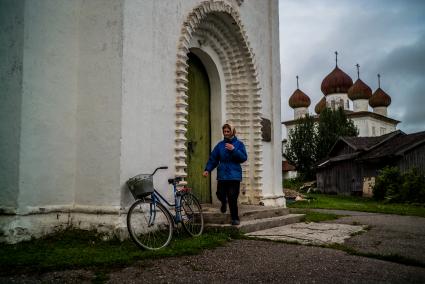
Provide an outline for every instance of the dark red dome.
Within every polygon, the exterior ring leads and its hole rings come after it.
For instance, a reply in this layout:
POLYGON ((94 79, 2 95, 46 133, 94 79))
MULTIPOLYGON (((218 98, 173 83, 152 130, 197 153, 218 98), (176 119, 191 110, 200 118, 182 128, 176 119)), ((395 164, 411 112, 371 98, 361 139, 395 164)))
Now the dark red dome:
POLYGON ((388 107, 391 103, 391 97, 387 94, 380 88, 378 88, 369 99, 369 105, 374 108, 375 107, 388 107))
POLYGON ((291 108, 308 107, 310 106, 311 102, 309 97, 303 92, 299 89, 297 89, 291 96, 289 99, 289 105, 291 108))
POLYGON ((348 97, 352 100, 364 99, 368 99, 372 96, 372 92, 371 88, 360 79, 358 79, 348 90, 348 97))
POLYGON ((326 97, 322 97, 322 99, 316 104, 315 109, 316 114, 320 114, 326 107, 326 97))
POLYGON ((353 84, 352 78, 336 66, 334 70, 329 74, 326 76, 322 82, 321 87, 322 92, 326 95, 337 93, 346 93, 348 90, 353 84))

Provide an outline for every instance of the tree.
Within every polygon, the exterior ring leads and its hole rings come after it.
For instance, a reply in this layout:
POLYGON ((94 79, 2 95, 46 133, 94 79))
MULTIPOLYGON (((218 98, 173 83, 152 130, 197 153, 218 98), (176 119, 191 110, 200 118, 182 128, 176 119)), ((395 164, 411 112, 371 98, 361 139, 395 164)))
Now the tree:
POLYGON ((317 131, 316 159, 319 161, 327 156, 331 148, 340 137, 348 136, 352 137, 354 136, 358 136, 358 131, 351 119, 348 119, 342 107, 337 110, 332 110, 329 108, 325 108, 320 114, 317 131))
POLYGON ((302 180, 314 178, 315 170, 314 166, 319 161, 326 158, 331 148, 340 137, 349 136, 358 136, 358 131, 352 120, 348 119, 343 109, 333 110, 326 108, 320 114, 319 120, 316 124, 314 118, 308 115, 305 117, 297 120, 295 128, 289 131, 288 138, 288 143, 284 155, 288 162, 294 166, 301 175, 302 180))
POLYGON ((308 115, 303 118, 298 119, 295 128, 290 130, 288 136, 288 144, 285 150, 284 156, 288 161, 291 164, 296 167, 297 171, 301 174, 301 178, 305 180, 308 179, 314 178, 314 165, 316 161, 316 129, 314 123, 314 119, 308 115))

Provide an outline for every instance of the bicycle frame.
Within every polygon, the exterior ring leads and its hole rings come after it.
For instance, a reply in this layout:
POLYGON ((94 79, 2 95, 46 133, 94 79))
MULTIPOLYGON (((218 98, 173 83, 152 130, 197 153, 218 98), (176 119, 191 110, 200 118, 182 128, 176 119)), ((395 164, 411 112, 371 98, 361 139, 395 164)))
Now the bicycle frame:
MULTIPOLYGON (((163 197, 155 188, 154 191, 151 195, 152 201, 153 199, 153 204, 159 203, 164 204, 164 203, 169 207, 174 207, 175 209, 176 214, 174 215, 169 211, 167 207, 166 208, 168 212, 169 212, 173 219, 175 224, 177 224, 182 221, 182 219, 180 213, 181 202, 181 198, 177 193, 177 189, 176 184, 177 183, 173 182, 173 188, 174 204, 167 201, 165 197, 163 197)), ((155 213, 151 215, 151 219, 155 220, 155 213)), ((152 214, 152 210, 156 213, 155 208, 150 208, 152 214)), ((151 220, 148 222, 151 223, 151 220)))

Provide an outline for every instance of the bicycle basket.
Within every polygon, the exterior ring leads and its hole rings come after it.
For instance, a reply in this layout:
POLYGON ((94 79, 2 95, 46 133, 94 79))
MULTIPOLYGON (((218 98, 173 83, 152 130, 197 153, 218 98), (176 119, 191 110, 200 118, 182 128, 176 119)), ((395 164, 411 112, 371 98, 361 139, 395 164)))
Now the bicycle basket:
POLYGON ((129 189, 135 199, 141 198, 151 194, 154 190, 153 183, 153 176, 149 174, 141 174, 131 178, 126 182, 129 189))

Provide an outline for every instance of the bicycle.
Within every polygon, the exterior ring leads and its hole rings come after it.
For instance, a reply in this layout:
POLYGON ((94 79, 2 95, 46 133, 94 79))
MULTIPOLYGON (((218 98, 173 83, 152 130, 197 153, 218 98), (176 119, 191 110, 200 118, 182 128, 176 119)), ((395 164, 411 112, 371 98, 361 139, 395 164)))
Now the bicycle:
POLYGON ((190 192, 190 188, 186 187, 178 190, 177 185, 183 179, 179 177, 168 179, 168 183, 173 186, 174 203, 169 203, 153 186, 153 177, 157 170, 164 169, 168 169, 168 167, 164 166, 156 168, 152 174, 141 174, 131 178, 126 182, 129 188, 136 200, 129 209, 127 216, 127 226, 131 239, 140 247, 144 249, 153 250, 161 249, 169 244, 172 238, 174 228, 181 222, 183 227, 191 236, 197 237, 202 234, 204 226, 204 220, 200 203, 194 195, 190 192), (174 207, 175 215, 163 204, 165 203, 169 208, 174 207))

